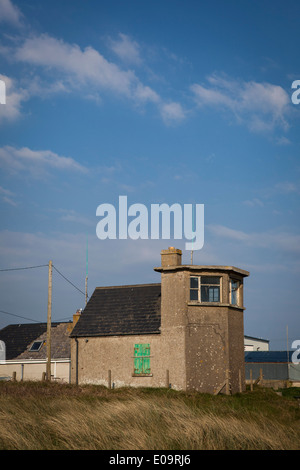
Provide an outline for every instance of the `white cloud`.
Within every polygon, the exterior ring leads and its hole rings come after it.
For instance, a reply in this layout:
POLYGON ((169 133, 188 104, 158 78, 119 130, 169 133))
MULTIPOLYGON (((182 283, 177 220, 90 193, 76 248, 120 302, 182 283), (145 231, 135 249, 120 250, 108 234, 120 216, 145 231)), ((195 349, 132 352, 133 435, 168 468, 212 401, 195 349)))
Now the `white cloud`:
POLYGON ((276 231, 247 233, 224 226, 220 225, 208 225, 206 228, 215 235, 221 238, 225 238, 235 242, 239 242, 245 245, 260 248, 283 251, 295 254, 300 254, 300 235, 281 231, 276 231))
POLYGON ((0 167, 1 167, 13 173, 24 172, 30 172, 33 176, 38 177, 44 174, 47 168, 52 168, 65 171, 77 171, 86 173, 87 169, 70 157, 59 156, 59 155, 49 150, 32 150, 26 147, 18 149, 11 146, 5 146, 0 149, 0 167))
POLYGON ((252 200, 247 200, 242 203, 248 206, 252 207, 256 206, 255 207, 259 206, 262 207, 264 206, 264 204, 261 200, 257 198, 253 198, 252 200))
POLYGON ((176 102, 171 102, 169 103, 162 103, 160 107, 161 114, 163 118, 163 119, 167 124, 179 122, 185 119, 186 115, 184 110, 180 103, 176 102))
POLYGON ((15 206, 17 206, 17 204, 13 199, 13 198, 15 195, 13 192, 0 186, 0 193, 2 200, 10 205, 15 206))
POLYGON ((22 17, 22 13, 20 11, 11 1, 12 0, 0 0, 0 22, 6 22, 18 27, 19 27, 21 23, 20 22, 22 17))
POLYGON ((61 209, 57 211, 61 214, 60 216, 60 220, 64 222, 76 223, 77 226, 83 225, 86 226, 95 226, 95 221, 90 219, 89 218, 82 215, 73 210, 69 210, 61 209))
MULTIPOLYGON (((133 70, 122 70, 117 64, 109 61, 95 49, 89 46, 82 50, 77 44, 69 44, 45 34, 36 37, 27 38, 21 46, 17 47, 14 53, 14 58, 19 61, 31 64, 49 71, 55 71, 59 73, 55 80, 55 84, 51 88, 52 92, 80 91, 81 95, 84 96, 84 90, 87 89, 86 96, 89 100, 97 96, 97 102, 101 101, 98 92, 109 92, 125 96, 135 104, 140 106, 149 103, 155 104, 165 123, 173 123, 182 121, 186 116, 180 103, 172 102, 167 102, 154 90, 140 81, 133 70)), ((35 83, 30 86, 30 94, 41 94, 41 81, 35 78, 35 83)), ((125 38, 121 35, 124 44, 125 38)), ((126 41, 127 46, 130 41, 126 41)))
POLYGON ((69 44, 45 34, 40 36, 26 39, 24 43, 15 51, 15 59, 39 66, 43 66, 49 69, 53 68, 63 72, 79 81, 78 85, 83 82, 89 82, 97 85, 109 90, 127 95, 131 94, 132 86, 136 83, 137 79, 132 71, 123 71, 115 64, 106 60, 98 51, 91 47, 86 47, 83 51, 77 44, 69 44))
POLYGON ((287 181, 282 182, 278 183, 277 183, 275 187, 275 190, 278 190, 279 192, 288 193, 298 193, 300 192, 300 188, 299 184, 298 187, 295 183, 287 181))
POLYGON ((110 39, 109 44, 110 42, 110 47, 119 58, 126 63, 137 64, 135 65, 141 64, 142 60, 140 56, 140 48, 139 44, 135 41, 131 39, 125 34, 119 33, 119 40, 114 40, 110 39))
POLYGON ((287 116, 290 102, 289 96, 285 90, 280 86, 268 83, 260 83, 252 81, 247 82, 243 81, 225 79, 212 74, 208 79, 209 85, 205 86, 194 83, 191 87, 196 102, 199 107, 210 106, 223 109, 231 112, 239 123, 244 123, 251 131, 271 131, 277 126, 282 129, 286 130, 288 126, 287 116))
POLYGON ((160 98, 158 94, 153 90, 150 87, 142 85, 143 84, 139 83, 136 88, 134 93, 135 99, 136 97, 137 102, 145 102, 150 101, 148 102, 158 103, 160 102, 160 98))
POLYGON ((22 107, 22 103, 27 100, 29 96, 28 92, 22 88, 18 88, 15 81, 7 76, 0 74, 0 80, 4 81, 5 85, 6 95, 6 104, 0 104, 0 123, 6 121, 14 121, 20 117, 22 107))

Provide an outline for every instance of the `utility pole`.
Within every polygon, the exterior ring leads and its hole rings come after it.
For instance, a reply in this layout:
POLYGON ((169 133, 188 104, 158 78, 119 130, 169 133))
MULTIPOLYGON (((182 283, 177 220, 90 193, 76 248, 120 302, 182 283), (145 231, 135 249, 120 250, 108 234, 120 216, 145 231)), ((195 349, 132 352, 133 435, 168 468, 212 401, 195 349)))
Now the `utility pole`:
POLYGON ((86 242, 86 269, 85 286, 85 304, 87 304, 88 292, 88 287, 87 289, 88 281, 88 237, 87 235, 86 242))
POLYGON ((47 361, 46 376, 48 381, 52 380, 51 379, 51 318, 52 296, 52 262, 50 259, 49 263, 48 274, 48 301, 47 322, 47 361))

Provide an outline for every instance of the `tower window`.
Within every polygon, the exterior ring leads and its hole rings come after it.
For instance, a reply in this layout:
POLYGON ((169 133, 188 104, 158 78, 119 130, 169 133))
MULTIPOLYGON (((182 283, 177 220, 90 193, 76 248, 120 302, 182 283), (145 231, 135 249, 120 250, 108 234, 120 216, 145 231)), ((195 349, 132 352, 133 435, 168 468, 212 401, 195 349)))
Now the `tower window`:
POLYGON ((230 303, 233 305, 238 305, 239 301, 238 297, 239 289, 239 285, 240 285, 239 281, 234 279, 230 279, 230 303))
POLYGON ((195 277, 190 277, 190 300, 201 302, 220 302, 220 285, 221 281, 219 276, 199 276, 195 277))

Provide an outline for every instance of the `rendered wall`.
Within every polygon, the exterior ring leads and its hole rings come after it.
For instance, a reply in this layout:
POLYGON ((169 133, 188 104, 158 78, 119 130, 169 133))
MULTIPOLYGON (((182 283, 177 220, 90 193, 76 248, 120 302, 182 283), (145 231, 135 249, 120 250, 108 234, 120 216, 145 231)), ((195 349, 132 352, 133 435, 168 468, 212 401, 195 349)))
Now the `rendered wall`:
MULTIPOLYGON (((0 362, 0 377, 13 377, 13 373, 16 372, 16 381, 25 380, 40 381, 43 377, 43 373, 46 372, 46 361, 37 362, 15 361, 11 360, 3 363, 0 362)), ((52 378, 58 379, 64 382, 69 383, 70 379, 70 360, 63 361, 65 362, 60 362, 56 361, 51 363, 51 372, 52 378)))
MULTIPOLYGON (((185 377, 181 351, 184 351, 183 336, 175 338, 174 336, 166 338, 159 334, 144 335, 78 338, 78 384, 85 384, 91 383, 109 386, 109 369, 111 372, 111 385, 114 384, 114 387, 131 386, 136 387, 167 387, 167 369, 169 372, 169 382, 174 389, 183 389, 185 385, 184 381, 185 377), (148 376, 134 376, 134 348, 135 344, 143 344, 150 343, 150 362, 151 374, 148 376)), ((72 338, 71 345, 71 355, 72 359, 71 376, 71 381, 76 383, 76 341, 72 338)))

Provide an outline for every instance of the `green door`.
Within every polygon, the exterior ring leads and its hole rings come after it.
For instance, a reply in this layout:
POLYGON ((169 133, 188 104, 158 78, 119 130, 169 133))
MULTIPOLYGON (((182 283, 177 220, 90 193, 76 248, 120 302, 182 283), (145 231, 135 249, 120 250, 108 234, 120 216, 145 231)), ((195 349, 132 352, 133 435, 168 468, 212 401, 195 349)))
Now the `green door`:
POLYGON ((134 351, 134 373, 137 374, 150 374, 150 344, 135 344, 134 351))

